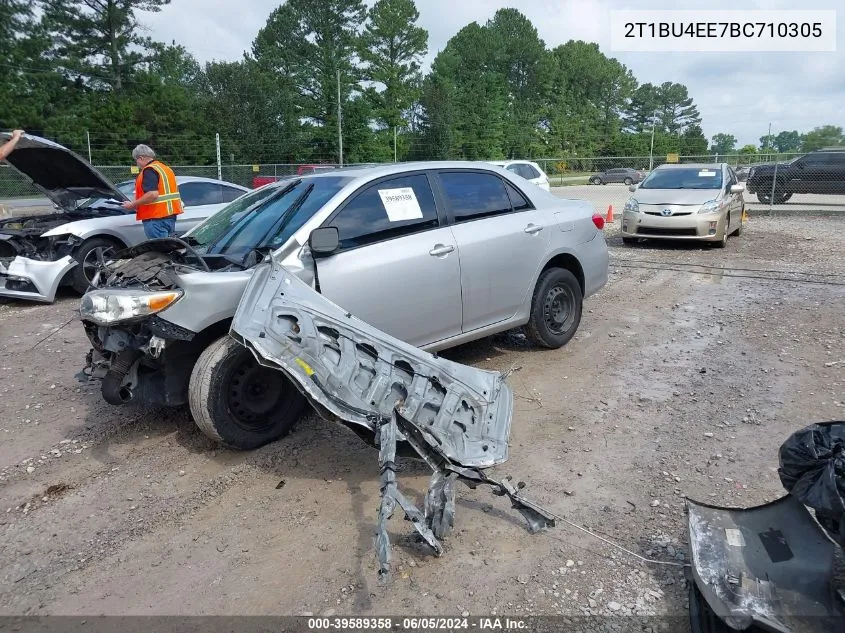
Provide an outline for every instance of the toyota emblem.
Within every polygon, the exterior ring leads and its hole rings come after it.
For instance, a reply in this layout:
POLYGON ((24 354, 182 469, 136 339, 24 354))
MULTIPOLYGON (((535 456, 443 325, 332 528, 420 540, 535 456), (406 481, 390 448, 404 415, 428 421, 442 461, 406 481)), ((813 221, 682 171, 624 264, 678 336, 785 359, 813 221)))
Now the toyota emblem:
POLYGON ((664 216, 668 216, 672 215, 672 210, 667 208, 661 211, 661 215, 664 216))

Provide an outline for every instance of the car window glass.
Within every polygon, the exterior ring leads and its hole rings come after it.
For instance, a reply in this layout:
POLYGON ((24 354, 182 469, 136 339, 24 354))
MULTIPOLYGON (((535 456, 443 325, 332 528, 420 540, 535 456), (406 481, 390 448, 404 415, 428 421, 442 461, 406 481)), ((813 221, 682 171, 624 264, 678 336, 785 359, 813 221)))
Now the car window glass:
POLYGON ((350 248, 397 237, 436 227, 439 225, 434 198, 426 175, 420 174, 384 180, 368 187, 356 195, 326 225, 338 227, 341 249, 350 248))
POLYGON ((234 187, 221 186, 222 202, 227 203, 232 201, 236 199, 245 193, 245 192, 241 190, 234 187))
POLYGON ((524 177, 529 180, 539 178, 540 174, 533 167, 529 165, 523 165, 524 177))
POLYGON ((721 189, 723 182, 721 169, 692 167, 677 168, 655 169, 640 185, 638 189, 721 189))
POLYGON ((516 174, 521 175, 521 165, 517 164, 511 164, 513 165, 509 165, 506 169, 511 172, 516 174))
POLYGON ((440 175, 443 188, 457 222, 475 219, 511 212, 511 205, 503 182, 499 177, 491 174, 468 172, 447 172, 440 175))
POLYGON ((215 204, 219 204, 223 202, 221 189, 220 185, 209 183, 203 183, 193 182, 191 183, 185 183, 179 186, 182 201, 184 206, 194 206, 215 204))
POLYGON ((512 206, 515 211, 519 211, 532 208, 531 204, 528 201, 518 190, 509 183, 506 183, 506 187, 512 206))

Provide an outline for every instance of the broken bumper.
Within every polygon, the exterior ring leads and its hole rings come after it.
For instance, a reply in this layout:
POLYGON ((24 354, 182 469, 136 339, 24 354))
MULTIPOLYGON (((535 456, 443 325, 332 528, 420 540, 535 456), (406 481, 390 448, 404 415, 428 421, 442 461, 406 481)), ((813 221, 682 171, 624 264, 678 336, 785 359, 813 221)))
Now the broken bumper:
POLYGON ((735 630, 826 633, 845 630, 845 603, 838 597, 833 570, 834 550, 836 546, 802 503, 790 495, 768 504, 748 509, 720 508, 687 501, 691 568, 690 618, 693 633, 718 630, 735 630), (715 620, 721 621, 721 628, 712 628, 715 620))
POLYGON ((78 263, 69 255, 55 261, 40 261, 18 256, 6 264, 0 262, 0 296, 30 300, 49 303, 54 301, 57 290, 63 278, 78 263))

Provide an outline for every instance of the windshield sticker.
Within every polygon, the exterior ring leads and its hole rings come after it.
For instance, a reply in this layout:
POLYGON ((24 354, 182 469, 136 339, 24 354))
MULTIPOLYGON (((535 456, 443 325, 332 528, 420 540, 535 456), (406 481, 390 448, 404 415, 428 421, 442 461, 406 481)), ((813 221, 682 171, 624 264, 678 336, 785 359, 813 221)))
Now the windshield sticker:
POLYGON ((423 218, 423 214, 412 187, 378 190, 380 196, 390 222, 396 222, 423 218))
POLYGON ((701 177, 715 177, 716 173, 715 171, 711 171, 703 170, 704 171, 699 171, 698 176, 701 177))

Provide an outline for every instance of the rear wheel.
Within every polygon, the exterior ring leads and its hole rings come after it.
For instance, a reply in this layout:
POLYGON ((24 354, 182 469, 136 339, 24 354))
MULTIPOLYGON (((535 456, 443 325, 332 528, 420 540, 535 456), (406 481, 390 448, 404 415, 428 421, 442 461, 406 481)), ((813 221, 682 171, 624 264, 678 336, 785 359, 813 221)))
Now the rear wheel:
POLYGON ((601 178, 597 176, 595 176, 590 179, 591 184, 597 185, 604 184, 601 178))
POLYGON ((572 338, 580 323, 583 297, 580 285, 576 277, 568 270, 560 268, 550 268, 542 273, 538 281, 533 294, 530 318, 526 328, 527 338, 537 345, 549 348, 558 348, 564 345, 572 338))
POLYGON ((758 201, 764 204, 782 204, 791 198, 792 194, 783 191, 781 183, 776 183, 774 190, 774 196, 772 196, 772 183, 764 183, 757 188, 757 195, 758 201))
POLYGON ((624 184, 628 186, 630 186, 632 183, 633 185, 633 180, 629 177, 626 177, 624 180, 624 184))
POLYGON ((94 237, 84 241, 74 254, 74 258, 78 264, 70 273, 71 286, 79 293, 84 294, 90 287, 95 275, 104 261, 112 254, 121 248, 120 244, 114 240, 107 238, 94 237))
POLYGON ((210 344, 199 357, 192 372, 189 385, 189 403, 195 422, 206 436, 229 447, 244 450, 254 449, 287 435, 299 417, 307 401, 283 372, 259 365, 250 351, 238 343, 227 334, 210 344))

